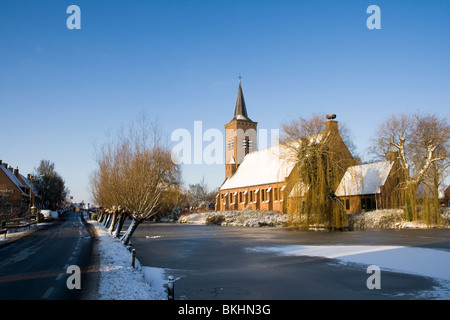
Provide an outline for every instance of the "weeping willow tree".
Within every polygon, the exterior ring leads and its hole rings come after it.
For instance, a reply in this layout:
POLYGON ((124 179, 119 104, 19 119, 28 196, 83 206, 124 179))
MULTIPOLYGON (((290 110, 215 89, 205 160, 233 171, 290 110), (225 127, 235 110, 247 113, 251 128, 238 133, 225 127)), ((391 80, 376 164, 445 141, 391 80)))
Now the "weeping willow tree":
POLYGON ((443 181, 440 181, 441 173, 439 172, 439 168, 438 164, 434 163, 432 167, 429 171, 422 184, 421 183, 420 202, 419 200, 421 218, 422 222, 429 226, 438 226, 442 225, 443 221, 441 214, 441 207, 439 199, 439 187, 443 181))
POLYGON ((336 197, 335 192, 337 186, 339 182, 337 178, 342 176, 340 167, 333 157, 332 152, 328 146, 321 143, 307 143, 307 141, 303 141, 299 149, 295 176, 296 184, 293 191, 293 200, 296 208, 291 217, 291 221, 294 225, 304 227, 320 227, 341 229, 347 226, 347 215, 344 209, 343 203, 336 197))
POLYGON ((289 146, 296 165, 294 170, 289 179, 290 191, 289 200, 289 220, 293 226, 309 228, 314 227, 321 227, 335 229, 342 229, 348 226, 347 216, 343 202, 335 195, 335 191, 347 168, 355 162, 346 144, 352 146, 345 128, 338 130, 337 122, 333 120, 323 122, 323 116, 316 115, 309 119, 300 118, 283 126, 284 134, 281 141, 289 146))

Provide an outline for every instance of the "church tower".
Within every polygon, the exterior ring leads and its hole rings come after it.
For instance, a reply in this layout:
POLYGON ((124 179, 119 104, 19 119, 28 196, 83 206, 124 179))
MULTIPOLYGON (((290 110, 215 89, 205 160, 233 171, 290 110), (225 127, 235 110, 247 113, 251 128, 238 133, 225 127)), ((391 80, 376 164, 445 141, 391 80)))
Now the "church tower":
POLYGON ((242 89, 241 80, 239 80, 239 86, 234 115, 230 122, 225 125, 225 177, 226 179, 233 175, 236 170, 248 153, 257 150, 257 122, 253 122, 248 116, 242 89))

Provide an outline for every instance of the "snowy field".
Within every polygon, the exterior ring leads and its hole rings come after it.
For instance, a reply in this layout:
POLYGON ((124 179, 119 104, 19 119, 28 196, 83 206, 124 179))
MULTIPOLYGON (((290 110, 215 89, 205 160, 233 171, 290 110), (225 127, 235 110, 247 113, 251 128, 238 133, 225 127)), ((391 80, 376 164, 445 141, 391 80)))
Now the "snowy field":
POLYGON ((422 294, 423 298, 446 299, 450 299, 450 252, 441 250, 414 247, 392 246, 316 246, 289 245, 285 246, 257 247, 247 249, 250 252, 267 252, 281 255, 296 256, 313 256, 334 259, 343 264, 356 263, 368 266, 371 265, 377 265, 381 270, 412 274, 428 277, 435 278, 440 285, 432 292, 425 292, 422 294))
POLYGON ((99 243, 98 247, 100 256, 100 275, 99 294, 96 300, 167 300, 167 293, 164 286, 167 282, 165 273, 166 269, 141 266, 137 258, 135 261, 135 268, 131 268, 131 252, 124 246, 120 240, 110 235, 107 229, 96 221, 86 219, 95 229, 99 243))

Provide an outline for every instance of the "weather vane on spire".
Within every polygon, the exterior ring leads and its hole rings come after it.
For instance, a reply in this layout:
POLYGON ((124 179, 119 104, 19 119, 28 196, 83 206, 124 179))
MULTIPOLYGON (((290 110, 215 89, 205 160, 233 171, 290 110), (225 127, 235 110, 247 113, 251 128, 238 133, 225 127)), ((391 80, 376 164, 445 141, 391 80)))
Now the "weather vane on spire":
POLYGON ((242 78, 241 74, 240 72, 238 77, 239 81, 240 83, 242 78))

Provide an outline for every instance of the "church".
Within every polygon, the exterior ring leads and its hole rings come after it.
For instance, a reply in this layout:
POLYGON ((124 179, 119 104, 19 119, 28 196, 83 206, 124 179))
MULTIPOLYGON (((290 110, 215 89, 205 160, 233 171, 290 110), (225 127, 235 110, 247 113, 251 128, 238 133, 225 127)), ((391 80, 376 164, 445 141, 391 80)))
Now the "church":
MULTIPOLYGON (((241 81, 240 80, 233 118, 225 126, 225 180, 217 190, 215 211, 242 210, 252 210, 275 211, 282 213, 291 213, 299 209, 298 204, 302 202, 302 198, 305 193, 305 187, 296 176, 296 160, 291 147, 285 144, 280 144, 257 151, 257 122, 250 119, 245 102, 241 81)), ((325 119, 325 129, 322 133, 309 137, 311 141, 324 144, 332 150, 341 165, 341 171, 336 179, 336 196, 341 199, 347 213, 361 212, 372 209, 380 208, 381 193, 390 193, 392 188, 384 185, 390 175, 391 169, 396 159, 358 167, 353 157, 339 133, 338 124, 334 117, 325 119), (365 179, 369 179, 366 172, 370 173, 370 182, 364 183, 365 179), (368 183, 372 186, 364 188, 368 183), (356 179, 354 172, 358 172, 356 179)))

